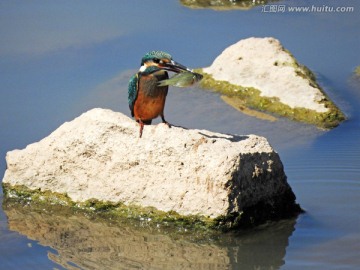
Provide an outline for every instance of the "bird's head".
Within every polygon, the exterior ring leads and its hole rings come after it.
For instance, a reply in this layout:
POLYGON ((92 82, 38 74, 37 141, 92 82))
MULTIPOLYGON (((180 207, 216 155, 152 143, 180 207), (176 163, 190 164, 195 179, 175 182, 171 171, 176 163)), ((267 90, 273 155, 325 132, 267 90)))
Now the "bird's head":
POLYGON ((141 64, 140 71, 144 71, 147 68, 151 66, 155 66, 159 68, 160 69, 166 70, 178 73, 185 71, 191 71, 190 69, 178 63, 173 60, 171 55, 165 52, 161 51, 152 51, 146 54, 145 54, 141 61, 141 64))

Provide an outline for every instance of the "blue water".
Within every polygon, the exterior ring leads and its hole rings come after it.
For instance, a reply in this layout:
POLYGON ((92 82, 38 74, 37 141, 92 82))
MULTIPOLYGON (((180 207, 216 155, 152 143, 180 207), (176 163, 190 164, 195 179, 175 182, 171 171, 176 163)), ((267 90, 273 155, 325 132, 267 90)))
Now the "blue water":
POLYGON ((245 235, 225 236, 217 242, 196 243, 176 241, 159 232, 144 232, 130 226, 123 230, 81 217, 67 218, 39 213, 30 209, 23 211, 0 210, 0 269, 27 269, 76 268, 97 269, 104 265, 118 269, 212 269, 293 269, 360 269, 360 233, 360 81, 352 77, 353 69, 360 64, 360 2, 355 0, 331 1, 279 1, 271 5, 300 6, 322 5, 354 7, 354 11, 345 13, 265 12, 259 7, 246 11, 237 10, 220 12, 212 10, 184 8, 176 1, 157 0, 149 1, 126 1, 49 1, 0 1, 0 178, 6 169, 5 156, 7 151, 24 148, 28 144, 42 139, 64 122, 73 119, 88 109, 95 107, 104 107, 129 114, 126 97, 128 78, 139 66, 141 58, 145 52, 156 49, 167 51, 179 62, 192 68, 208 66, 222 50, 241 39, 249 37, 276 37, 303 64, 313 70, 327 93, 348 116, 348 120, 334 130, 324 131, 314 127, 281 119, 274 123, 252 118, 242 114, 222 102, 217 94, 195 88, 170 90, 165 113, 169 122, 191 128, 202 128, 227 133, 264 135, 280 154, 290 184, 300 204, 307 212, 296 220, 271 225, 245 235), (163 245, 174 251, 172 255, 164 251, 164 255, 151 253, 154 248, 160 250, 163 245), (93 246, 93 252, 81 253, 79 238, 86 247, 93 246), (132 257, 131 249, 137 252, 145 249, 152 251, 142 253, 143 259, 132 257), (202 251, 209 249, 217 259, 207 259, 202 251), (93 241, 85 239, 107 239, 99 248, 93 241), (118 242, 118 235, 127 235, 126 241, 118 242), (63 234, 65 226, 68 237, 56 237, 63 234), (38 235, 36 228, 48 232, 38 235))

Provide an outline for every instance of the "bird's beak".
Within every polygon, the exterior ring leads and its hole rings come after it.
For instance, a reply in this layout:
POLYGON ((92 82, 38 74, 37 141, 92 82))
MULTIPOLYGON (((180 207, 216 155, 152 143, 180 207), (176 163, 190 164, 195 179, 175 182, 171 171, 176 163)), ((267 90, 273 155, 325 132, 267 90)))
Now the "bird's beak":
POLYGON ((172 60, 170 61, 172 62, 165 63, 163 64, 163 68, 170 71, 178 73, 185 71, 193 71, 191 70, 185 66, 172 60))

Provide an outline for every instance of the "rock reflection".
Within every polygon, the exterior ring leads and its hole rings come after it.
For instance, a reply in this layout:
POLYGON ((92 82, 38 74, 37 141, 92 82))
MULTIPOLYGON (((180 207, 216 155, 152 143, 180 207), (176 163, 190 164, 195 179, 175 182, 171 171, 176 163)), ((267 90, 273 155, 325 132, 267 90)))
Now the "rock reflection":
POLYGON ((3 207, 8 219, 9 229, 18 232, 39 243, 57 250, 58 254, 48 253, 49 259, 67 269, 241 269, 276 269, 283 265, 288 239, 294 230, 295 220, 282 221, 270 226, 264 226, 252 231, 227 234, 208 234, 200 236, 192 233, 178 233, 179 228, 163 229, 145 223, 124 221, 111 221, 92 215, 57 206, 49 208, 21 204, 8 200, 4 200, 3 207))

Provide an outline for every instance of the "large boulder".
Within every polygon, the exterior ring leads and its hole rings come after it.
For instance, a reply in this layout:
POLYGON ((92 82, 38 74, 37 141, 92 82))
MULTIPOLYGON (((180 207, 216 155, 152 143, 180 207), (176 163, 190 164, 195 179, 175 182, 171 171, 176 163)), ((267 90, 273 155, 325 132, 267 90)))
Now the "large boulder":
MULTIPOLYGON (((229 221, 231 226, 235 226, 234 219, 241 223, 263 221, 268 219, 289 216, 299 212, 300 208, 295 202, 295 196, 287 182, 282 163, 278 154, 274 151, 265 138, 253 135, 240 136, 215 133, 205 130, 190 130, 174 126, 170 128, 164 124, 145 126, 143 136, 139 139, 139 128, 137 123, 123 114, 103 109, 93 109, 70 122, 65 123, 43 140, 29 145, 25 149, 8 152, 6 157, 7 167, 3 181, 5 193, 10 197, 22 193, 24 188, 31 192, 62 194, 75 204, 80 205, 90 200, 113 203, 120 203, 126 206, 152 207, 165 212, 171 211, 183 216, 193 215, 223 222, 229 221)), ((37 196, 40 200, 45 196, 37 196)))

